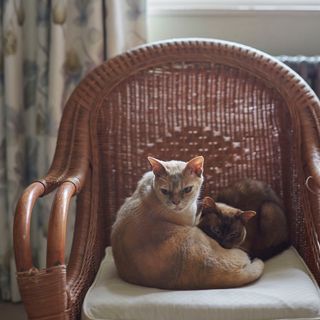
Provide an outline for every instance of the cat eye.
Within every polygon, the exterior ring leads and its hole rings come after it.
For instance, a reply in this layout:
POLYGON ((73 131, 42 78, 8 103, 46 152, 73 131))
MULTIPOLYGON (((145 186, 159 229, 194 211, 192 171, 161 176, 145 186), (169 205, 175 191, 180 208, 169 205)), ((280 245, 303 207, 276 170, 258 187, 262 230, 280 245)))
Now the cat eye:
POLYGON ((228 236, 230 236, 230 238, 237 238, 241 235, 238 233, 232 233, 228 236))
POLYGON ((185 193, 190 193, 192 190, 192 186, 189 186, 183 189, 184 194, 185 193))
POLYGON ((166 189, 160 188, 162 189, 160 189, 163 194, 165 195, 169 195, 171 193, 166 189))
POLYGON ((211 226, 211 232, 212 232, 217 236, 221 236, 221 230, 220 229, 212 228, 211 226))

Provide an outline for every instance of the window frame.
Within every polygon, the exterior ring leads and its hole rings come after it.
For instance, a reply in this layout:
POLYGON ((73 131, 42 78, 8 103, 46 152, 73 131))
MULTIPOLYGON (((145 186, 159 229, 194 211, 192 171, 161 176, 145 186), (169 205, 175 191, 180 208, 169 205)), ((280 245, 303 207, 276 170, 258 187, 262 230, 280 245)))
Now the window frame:
POLYGON ((148 0, 148 6, 149 14, 161 15, 168 14, 191 14, 189 13, 206 14, 233 13, 265 12, 269 12, 273 13, 286 11, 287 12, 303 12, 307 13, 316 12, 320 12, 320 0, 148 0))

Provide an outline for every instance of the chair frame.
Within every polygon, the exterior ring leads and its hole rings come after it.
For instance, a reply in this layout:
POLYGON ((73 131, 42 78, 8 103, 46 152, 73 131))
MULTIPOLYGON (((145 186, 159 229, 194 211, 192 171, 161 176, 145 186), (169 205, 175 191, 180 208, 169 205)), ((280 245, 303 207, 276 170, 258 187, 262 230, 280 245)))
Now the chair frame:
POLYGON ((169 61, 209 61, 241 69, 256 75, 271 86, 275 87, 287 103, 291 117, 295 117, 301 126, 296 133, 301 149, 296 151, 303 155, 299 174, 303 182, 312 176, 314 195, 305 188, 304 192, 310 205, 309 213, 302 218, 300 222, 307 231, 308 238, 293 242, 320 284, 320 248, 319 244, 320 230, 319 204, 320 196, 320 101, 303 79, 285 65, 269 55, 249 47, 230 42, 210 39, 179 39, 145 45, 122 54, 104 63, 87 75, 74 91, 66 104, 60 126, 56 149, 52 164, 46 176, 32 183, 23 193, 17 205, 14 223, 14 247, 19 288, 29 319, 79 319, 83 300, 85 295, 95 276, 102 258, 105 246, 109 244, 109 233, 102 230, 110 230, 114 218, 110 215, 104 217, 97 208, 97 196, 101 187, 92 160, 95 156, 94 130, 97 119, 97 109, 101 104, 102 99, 127 77, 141 70, 153 67, 169 61), (47 264, 45 269, 40 270, 35 267, 32 258, 30 239, 30 225, 33 208, 38 198, 46 196, 56 190, 48 227, 47 264), (77 196, 77 211, 73 242, 69 264, 65 264, 65 247, 67 218, 70 201, 73 196, 77 196))

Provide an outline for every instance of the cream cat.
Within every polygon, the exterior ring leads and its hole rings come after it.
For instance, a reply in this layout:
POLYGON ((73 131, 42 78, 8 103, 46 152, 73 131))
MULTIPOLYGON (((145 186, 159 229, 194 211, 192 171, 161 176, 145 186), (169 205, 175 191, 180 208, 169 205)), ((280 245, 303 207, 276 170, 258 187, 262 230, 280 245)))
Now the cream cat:
POLYGON ((203 180, 203 157, 196 157, 188 162, 176 161, 161 161, 148 156, 152 171, 146 173, 139 182, 137 188, 131 197, 127 198, 125 202, 119 210, 111 234, 111 242, 115 261, 120 277, 131 283, 140 285, 165 289, 201 289, 237 287, 251 282, 259 278, 263 271, 263 262, 257 259, 251 262, 246 253, 238 249, 225 249, 195 226, 197 207, 197 202, 203 180))

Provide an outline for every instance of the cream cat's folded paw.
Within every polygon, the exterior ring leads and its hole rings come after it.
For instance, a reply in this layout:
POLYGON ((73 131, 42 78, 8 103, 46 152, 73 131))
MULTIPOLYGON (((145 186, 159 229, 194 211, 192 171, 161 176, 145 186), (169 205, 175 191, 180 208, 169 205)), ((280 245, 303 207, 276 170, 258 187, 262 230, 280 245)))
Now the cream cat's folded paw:
POLYGON ((254 278, 254 279, 258 279, 262 274, 264 269, 264 262, 261 260, 257 258, 255 258, 250 265, 247 266, 248 272, 250 272, 254 278))

